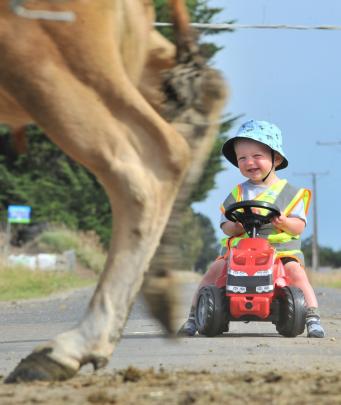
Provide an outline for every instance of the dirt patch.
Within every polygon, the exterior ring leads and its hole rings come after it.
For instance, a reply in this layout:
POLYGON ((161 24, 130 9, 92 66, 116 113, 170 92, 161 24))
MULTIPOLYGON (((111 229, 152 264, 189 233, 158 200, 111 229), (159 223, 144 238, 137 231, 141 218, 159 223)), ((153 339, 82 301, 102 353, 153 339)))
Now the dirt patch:
POLYGON ((341 404, 341 378, 339 373, 335 371, 320 373, 303 372, 299 373, 279 373, 275 372, 259 373, 212 373, 207 371, 193 372, 180 371, 176 372, 156 371, 151 369, 146 371, 130 367, 112 374, 102 374, 86 376, 79 376, 69 381, 56 383, 39 383, 12 385, 0 385, 0 401, 1 405, 14 404, 37 404, 41 403, 58 404, 66 403, 79 404, 137 404, 141 405, 150 404, 224 404, 228 403, 239 404, 251 403, 256 404, 331 404, 341 404))

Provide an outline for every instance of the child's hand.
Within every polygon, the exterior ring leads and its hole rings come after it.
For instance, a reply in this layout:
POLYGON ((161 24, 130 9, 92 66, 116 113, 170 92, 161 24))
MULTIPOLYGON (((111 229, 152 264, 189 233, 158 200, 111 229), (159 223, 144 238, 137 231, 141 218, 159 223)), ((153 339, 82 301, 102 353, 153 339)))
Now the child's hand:
POLYGON ((283 231, 292 235, 300 235, 304 230, 306 224, 305 221, 300 218, 293 217, 289 217, 281 213, 281 215, 280 216, 275 218, 271 221, 272 225, 279 229, 279 230, 283 231))
POLYGON ((253 207, 252 206, 251 211, 255 214, 261 214, 261 209, 253 207))
POLYGON ((238 222, 235 222, 235 228, 237 233, 244 233, 245 231, 243 226, 240 222, 236 221, 238 222))
POLYGON ((287 219, 289 218, 285 215, 281 213, 281 215, 277 217, 276 217, 271 221, 272 225, 281 230, 284 230, 287 224, 287 219))

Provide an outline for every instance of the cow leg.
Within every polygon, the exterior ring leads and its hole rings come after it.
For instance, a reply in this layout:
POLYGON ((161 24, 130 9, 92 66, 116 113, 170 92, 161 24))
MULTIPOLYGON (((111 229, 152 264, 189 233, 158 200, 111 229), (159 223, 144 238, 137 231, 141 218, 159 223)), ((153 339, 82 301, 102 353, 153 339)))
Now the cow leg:
POLYGON ((92 362, 96 368, 105 365, 122 333, 130 308, 143 280, 143 276, 155 251, 168 217, 188 162, 188 148, 182 137, 156 114, 136 91, 129 81, 120 77, 117 86, 124 81, 124 86, 117 91, 117 87, 112 89, 119 111, 110 111, 100 101, 100 96, 73 75, 55 53, 48 42, 39 51, 39 55, 28 63, 22 56, 22 43, 11 42, 9 49, 0 42, 1 57, 0 64, 0 83, 10 94, 15 95, 18 102, 60 147, 72 157, 85 165, 95 174, 107 192, 111 203, 114 220, 113 235, 106 265, 84 318, 77 327, 58 336, 37 348, 27 359, 22 361, 8 378, 7 382, 37 379, 69 379, 84 363, 92 362), (133 120, 127 119, 130 110, 134 111, 133 120), (20 66, 25 66, 25 75, 23 75, 20 66), (57 60, 51 61, 52 55, 57 60))
MULTIPOLYGON (((60 29, 60 25, 50 24, 43 24, 44 28, 58 45, 64 49, 64 55, 73 73, 85 83, 95 89, 111 112, 117 110, 117 98, 116 93, 120 92, 122 99, 120 105, 124 102, 129 105, 132 94, 138 102, 124 111, 120 111, 121 118, 127 111, 130 116, 125 118, 133 122, 140 122, 147 109, 157 118, 149 124, 148 132, 152 136, 155 131, 159 138, 161 120, 143 100, 139 92, 126 81, 126 74, 130 75, 128 80, 139 85, 139 90, 155 108, 160 108, 164 98, 159 90, 161 86, 160 72, 174 65, 176 50, 175 46, 153 29, 144 40, 137 40, 138 47, 135 51, 136 58, 145 60, 145 67, 142 71, 143 63, 132 63, 124 62, 127 73, 117 63, 120 57, 112 42, 111 38, 120 35, 113 32, 113 27, 102 22, 100 35, 93 37, 91 27, 87 26, 87 21, 84 21, 81 27, 81 36, 79 32, 80 27, 75 26, 69 28, 74 31, 72 36, 78 36, 78 41, 73 42, 64 47, 65 37, 71 34, 60 29), (123 92, 121 88, 129 88, 130 93, 123 92), (121 87, 117 85, 117 77, 120 77, 121 87), (96 63, 99 54, 101 63, 96 63), (89 48, 89 42, 92 42, 93 46, 89 48), (72 56, 77 55, 77 60, 72 56)), ((150 308, 154 316, 159 319, 167 331, 171 333, 175 331, 175 322, 176 296, 174 292, 176 286, 171 289, 167 287, 174 284, 174 278, 168 267, 159 262, 157 266, 153 266, 144 286, 145 297, 150 304, 150 308)), ((133 45, 129 43, 122 47, 134 52, 133 45)), ((139 32, 140 38, 143 30, 139 32)), ((96 13, 96 8, 92 13, 96 13)))
MULTIPOLYGON (((177 55, 181 59, 186 59, 187 63, 176 67, 172 79, 168 79, 167 87, 174 98, 167 103, 155 89, 160 83, 160 70, 170 66, 175 63, 176 48, 154 30, 144 41, 136 41, 139 45, 136 51, 136 59, 143 58, 146 62, 144 71, 138 68, 142 63, 130 64, 125 61, 125 67, 129 69, 129 80, 138 84, 145 97, 160 109, 161 101, 165 102, 167 111, 171 110, 169 116, 191 145, 193 166, 191 170, 195 172, 182 188, 186 195, 179 196, 181 200, 177 201, 177 212, 173 212, 172 219, 173 225, 182 215, 183 207, 187 205, 189 193, 200 177, 201 170, 205 167, 205 162, 212 147, 217 129, 217 125, 210 124, 218 119, 225 99, 225 86, 220 76, 215 72, 203 66, 203 61, 197 53, 197 48, 189 43, 189 33, 187 37, 187 43, 179 46, 187 56, 177 55), (145 48, 146 57, 141 56, 141 46, 145 48), (142 73, 142 80, 138 81, 142 73), (181 107, 179 116, 179 103, 181 107)), ((113 111, 117 110, 117 92, 121 90, 115 81, 118 76, 123 83, 126 76, 121 67, 116 64, 120 57, 109 38, 119 35, 112 33, 112 26, 101 25, 101 35, 93 38, 91 28, 83 21, 81 36, 76 25, 73 34, 81 39, 63 47, 65 56, 72 71, 85 83, 95 89, 109 109, 113 111), (101 54, 101 63, 94 63, 98 58, 101 54), (89 41, 94 45, 89 49, 89 41), (77 59, 72 57, 77 54, 77 59)), ((170 251, 169 243, 174 241, 174 233, 170 228, 174 227, 171 223, 164 237, 159 251, 163 256, 160 261, 160 255, 154 261, 144 287, 145 295, 152 311, 170 333, 174 331, 175 305, 176 298, 173 294, 177 287, 169 288, 175 280, 169 270, 175 270, 174 262, 164 260, 170 251)), ((135 106, 120 112, 121 116, 128 111, 130 116, 125 119, 139 123, 147 108, 152 109, 141 99, 135 106)), ((61 48, 66 36, 70 35, 58 25, 44 24, 44 28, 61 48)), ((152 122, 157 127, 149 126, 148 131, 151 137, 155 130, 157 138, 160 132, 159 119, 152 122)), ((134 87, 132 91, 136 100, 141 96, 134 87)), ((128 98, 124 101, 128 105, 131 94, 124 93, 128 98)), ((122 48, 133 50, 132 45, 128 44, 122 48)), ((124 88, 130 88, 129 83, 125 83, 124 88)))

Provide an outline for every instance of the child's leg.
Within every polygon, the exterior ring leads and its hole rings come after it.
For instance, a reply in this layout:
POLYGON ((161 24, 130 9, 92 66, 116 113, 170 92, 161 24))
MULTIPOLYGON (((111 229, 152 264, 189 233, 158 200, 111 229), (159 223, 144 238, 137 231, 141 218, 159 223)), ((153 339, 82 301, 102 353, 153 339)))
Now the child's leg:
POLYGON ((296 261, 290 261, 284 265, 287 275, 291 278, 291 285, 292 285, 301 289, 304 295, 307 306, 307 314, 306 319, 307 331, 308 337, 314 337, 321 338, 325 336, 325 332, 320 324, 320 317, 318 309, 318 304, 316 296, 314 291, 309 281, 306 273, 303 267, 296 261))
POLYGON ((203 277, 193 297, 191 306, 189 314, 187 321, 183 324, 178 333, 180 335, 192 336, 197 332, 195 321, 195 306, 197 299, 198 294, 201 288, 208 285, 213 284, 222 271, 225 263, 225 259, 218 259, 212 263, 203 277))
POLYGON ((291 280, 291 284, 296 287, 300 288, 303 292, 308 309, 310 307, 318 308, 318 304, 315 293, 309 281, 306 273, 303 267, 296 261, 290 261, 284 265, 286 272, 291 280))

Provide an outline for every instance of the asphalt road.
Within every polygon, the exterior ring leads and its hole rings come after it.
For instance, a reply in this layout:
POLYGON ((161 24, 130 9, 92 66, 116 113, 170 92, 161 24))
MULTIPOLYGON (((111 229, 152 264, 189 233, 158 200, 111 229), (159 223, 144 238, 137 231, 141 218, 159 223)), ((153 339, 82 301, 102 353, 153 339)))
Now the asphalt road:
MULTIPOLYGON (((322 319, 328 336, 324 339, 308 339, 304 334, 296 338, 284 338, 276 333, 275 326, 270 323, 230 323, 230 332, 220 337, 212 338, 197 336, 193 338, 170 339, 166 338, 159 324, 151 318, 141 298, 136 301, 126 326, 122 340, 118 345, 106 370, 111 369, 121 369, 131 365, 142 368, 160 368, 176 370, 199 370, 208 369, 212 371, 258 371, 341 370, 341 290, 329 289, 318 289, 317 293, 320 304, 322 319)), ((26 356, 36 345, 49 339, 58 333, 66 330, 75 325, 82 316, 92 293, 92 289, 85 289, 47 299, 23 302, 0 303, 0 375, 6 375, 12 370, 22 357, 26 356)), ((195 284, 185 284, 181 290, 182 301, 181 301, 178 321, 179 327, 186 317, 192 294, 195 288, 195 284)), ((89 373, 93 370, 89 365, 82 369, 81 373, 89 373)))

